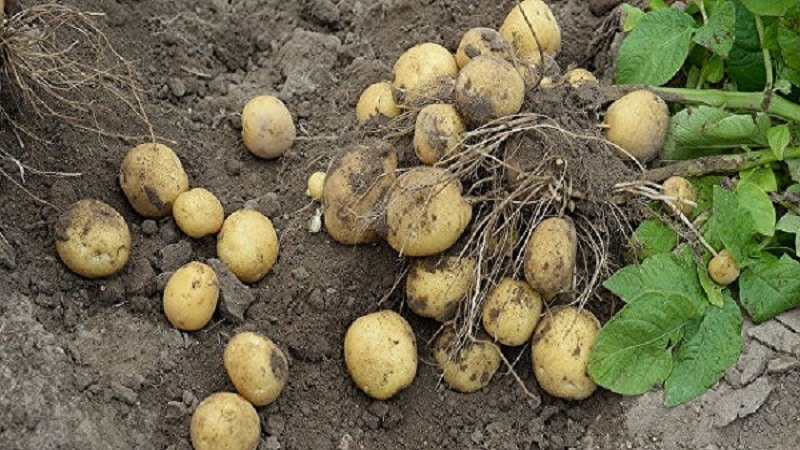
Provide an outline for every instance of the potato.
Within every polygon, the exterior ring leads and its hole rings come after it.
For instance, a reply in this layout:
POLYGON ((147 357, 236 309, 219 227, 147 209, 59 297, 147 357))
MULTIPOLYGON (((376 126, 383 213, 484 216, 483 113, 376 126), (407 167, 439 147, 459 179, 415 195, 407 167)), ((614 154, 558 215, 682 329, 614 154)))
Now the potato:
POLYGON ((185 234, 195 239, 217 233, 220 229, 224 220, 224 213, 223 206, 214 194, 203 188, 195 188, 180 194, 175 200, 172 211, 176 224, 185 234))
POLYGON ((289 369, 287 360, 283 352, 273 341, 259 333, 247 331, 238 333, 229 341, 224 350, 223 356, 224 366, 228 375, 239 394, 256 406, 265 406, 275 401, 283 390, 287 382, 289 369))
POLYGON ((456 349, 456 337, 452 327, 447 327, 437 339, 434 345, 433 357, 442 371, 442 376, 445 382, 454 390, 464 393, 470 393, 475 392, 487 386, 499 368, 501 361, 500 350, 498 346, 487 340, 471 340, 464 343, 460 349, 456 349))
POLYGON ((465 131, 464 123, 455 108, 449 104, 429 104, 421 109, 417 115, 413 140, 413 145, 416 155, 423 164, 432 165, 453 153, 458 147, 465 131))
POLYGON ((670 201, 666 201, 669 210, 674 214, 681 213, 688 217, 694 211, 696 198, 696 192, 691 182, 684 177, 674 176, 669 178, 662 183, 662 191, 664 195, 676 198, 676 200, 670 201))
POLYGON ((162 300, 164 312, 169 322, 176 328, 186 331, 193 331, 201 329, 210 321, 216 308, 219 296, 219 283, 216 273, 210 266, 197 261, 193 261, 176 270, 170 277, 164 290, 162 300))
POLYGON ((245 283, 254 283, 263 278, 271 269, 277 259, 279 251, 279 243, 277 234, 270 219, 256 211, 243 209, 233 213, 225 220, 219 233, 216 248, 219 259, 225 263, 238 279, 245 283))
POLYGON ((542 389, 553 396, 570 400, 580 400, 588 397, 596 390, 596 385, 587 374, 587 364, 600 329, 600 323, 592 313, 585 309, 569 306, 554 309, 547 313, 539 323, 532 340, 531 355, 535 377, 542 389))
POLYGON ((399 115, 401 111, 396 102, 394 96, 391 83, 384 81, 370 85, 364 90, 360 96, 356 106, 356 116, 358 123, 364 124, 373 117, 380 115, 384 116, 388 118, 393 118, 399 115))
POLYGON ((708 272, 714 282, 721 285, 728 285, 732 283, 738 278, 740 271, 732 255, 727 249, 723 249, 708 262, 708 272))
POLYGON ((148 143, 136 146, 128 152, 122 163, 119 178, 120 185, 126 197, 135 210, 141 215, 146 217, 157 218, 165 216, 171 212, 173 203, 178 196, 189 189, 188 177, 180 160, 173 150, 164 145, 155 143, 148 143))
POLYGON ((323 195, 323 191, 326 174, 325 172, 315 172, 308 178, 307 185, 306 195, 312 199, 318 201, 322 199, 323 195))
POLYGON ((422 94, 443 77, 454 77, 458 72, 458 66, 453 55, 445 48, 438 44, 432 43, 421 43, 407 50, 398 58, 393 67, 393 87, 401 91, 407 101, 412 100, 422 94))
POLYGON ((475 280, 476 261, 471 258, 453 256, 437 257, 416 259, 409 270, 406 280, 406 291, 407 303, 410 310, 420 316, 433 318, 441 322, 454 318, 459 304, 467 295, 475 280))
POLYGON ((463 199, 461 182, 449 172, 443 169, 423 166, 410 169, 399 176, 387 194, 386 218, 387 232, 386 239, 390 246, 402 254, 409 256, 428 256, 440 253, 454 244, 459 238, 471 220, 473 207, 463 199))
POLYGON ((294 143, 296 136, 296 130, 292 116, 285 104, 278 98, 266 95, 253 98, 247 102, 243 109, 241 118, 243 143, 246 149, 256 156, 267 159, 273 159, 282 156, 294 143))
POLYGON ((463 68, 472 58, 482 55, 491 54, 509 60, 515 56, 512 47, 500 33, 494 29, 482 27, 477 27, 469 30, 464 34, 457 49, 455 56, 456 62, 459 68, 463 68))
POLYGON ((554 217, 542 220, 536 227, 529 237, 525 247, 524 262, 524 271, 527 282, 548 301, 557 294, 571 290, 575 267, 577 251, 577 237, 573 222, 569 217, 554 217))
POLYGON ((525 95, 525 84, 523 78, 510 62, 493 55, 485 55, 474 58, 465 65, 457 77, 455 89, 456 106, 464 119, 471 127, 479 126, 497 118, 518 113, 522 106, 525 95))
POLYGON ((349 327, 344 338, 344 357, 348 371, 357 387, 373 398, 383 400, 390 398, 412 383, 416 375, 418 360, 415 336, 412 329, 406 320, 394 311, 382 310, 358 318, 349 327))
POLYGON ((543 305, 541 297, 527 282, 505 277, 490 291, 482 306, 482 323, 488 334, 503 345, 516 346, 526 343, 530 338, 540 317, 543 305))
POLYGON ((337 242, 347 245, 352 245, 372 242, 378 239, 377 231, 380 206, 386 192, 396 179, 397 155, 391 144, 379 143, 376 148, 372 146, 359 144, 348 149, 333 162, 329 169, 324 182, 322 197, 324 221, 327 232, 337 242))
POLYGON ((117 273, 124 267, 129 258, 131 238, 127 224, 122 216, 110 205, 97 200, 86 199, 76 202, 60 215, 55 224, 54 229, 56 250, 60 258, 69 269, 79 275, 88 278, 108 277, 117 273))
POLYGON ((258 447, 261 431, 260 419, 253 405, 236 393, 224 392, 217 392, 207 397, 198 405, 193 414, 190 425, 190 433, 192 446, 196 450, 254 450, 258 447))
POLYGON ((593 83, 598 84, 598 80, 596 78, 592 73, 585 69, 581 68, 574 68, 566 73, 565 77, 565 81, 570 84, 574 89, 585 83, 593 83))
POLYGON ((536 65, 540 62, 540 56, 539 47, 544 54, 554 56, 559 52, 561 45, 561 33, 560 28, 549 7, 542 0, 524 0, 519 5, 514 6, 504 20, 499 30, 500 34, 510 43, 518 58, 536 65), (535 32, 535 36, 531 31, 531 27, 535 32))
POLYGON ((625 95, 611 104, 607 110, 604 119, 606 138, 626 151, 630 156, 619 150, 615 149, 619 157, 625 159, 631 156, 644 163, 656 157, 664 142, 669 124, 670 117, 667 105, 661 98, 646 90, 638 90, 625 95))

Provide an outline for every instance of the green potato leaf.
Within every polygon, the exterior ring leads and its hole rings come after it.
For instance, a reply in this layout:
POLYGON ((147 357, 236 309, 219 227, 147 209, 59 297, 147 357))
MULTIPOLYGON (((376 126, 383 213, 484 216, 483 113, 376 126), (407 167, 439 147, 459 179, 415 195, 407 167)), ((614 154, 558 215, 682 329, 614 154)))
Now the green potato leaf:
POLYGON ((644 16, 645 12, 638 8, 627 3, 623 3, 621 6, 624 18, 622 28, 623 32, 627 33, 633 30, 639 23, 644 16))
POLYGON ((788 124, 782 124, 770 128, 767 132, 767 141, 772 152, 778 160, 783 160, 786 148, 788 147, 791 141, 791 132, 788 124))
POLYGON ((764 59, 755 19, 748 9, 744 7, 739 0, 731 0, 736 9, 735 26, 736 30, 734 42, 728 56, 727 65, 727 73, 736 84, 739 91, 761 91, 766 83, 766 69, 764 65, 764 59))
POLYGON ((777 230, 792 234, 795 234, 795 255, 800 256, 800 216, 789 213, 782 217, 777 223, 775 228, 777 230))
POLYGON ((766 321, 787 310, 800 306, 800 262, 784 254, 780 259, 765 253, 759 260, 742 273, 739 279, 739 298, 742 306, 755 323, 760 323, 766 321))
POLYGON ((633 303, 647 299, 650 295, 674 295, 705 299, 703 288, 698 280, 696 266, 692 253, 688 250, 684 250, 680 254, 666 253, 659 253, 647 259, 639 266, 631 265, 620 270, 605 282, 604 286, 627 303, 633 303))
POLYGON ((741 2, 752 14, 762 16, 783 16, 796 5, 797 0, 740 0, 741 2))
POLYGON ((730 1, 722 1, 710 12, 707 23, 700 27, 693 36, 693 41, 698 44, 708 49, 717 55, 726 58, 734 44, 735 34, 736 6, 730 1))
POLYGON ((776 217, 775 209, 765 190, 756 184, 746 180, 742 180, 737 185, 736 192, 741 208, 749 212, 754 224, 756 232, 764 236, 770 237, 774 236, 776 217))
POLYGON ((704 265, 697 265, 698 278, 710 304, 719 307, 723 307, 723 288, 719 284, 715 283, 708 272, 707 267, 708 261, 711 259, 709 254, 708 257, 704 259, 704 265))
POLYGON ((761 116, 754 116, 747 114, 735 114, 720 108, 702 105, 688 107, 678 112, 671 118, 664 144, 661 151, 661 158, 667 160, 678 160, 687 159, 727 152, 733 147, 752 145, 761 145, 765 143, 765 125, 761 116))
POLYGON ((679 237, 677 232, 659 219, 655 218, 644 220, 631 236, 629 240, 629 246, 631 254, 637 261, 642 261, 659 253, 668 253, 677 246, 679 237))
POLYGON ((722 245, 730 251, 738 266, 742 268, 756 259, 760 252, 759 234, 757 225, 751 214, 751 210, 741 204, 740 198, 736 192, 715 186, 713 196, 713 214, 711 219, 713 232, 722 245))
POLYGON ((745 180, 757 185, 767 192, 776 192, 778 189, 778 181, 773 169, 767 166, 761 166, 739 172, 740 180, 745 180))

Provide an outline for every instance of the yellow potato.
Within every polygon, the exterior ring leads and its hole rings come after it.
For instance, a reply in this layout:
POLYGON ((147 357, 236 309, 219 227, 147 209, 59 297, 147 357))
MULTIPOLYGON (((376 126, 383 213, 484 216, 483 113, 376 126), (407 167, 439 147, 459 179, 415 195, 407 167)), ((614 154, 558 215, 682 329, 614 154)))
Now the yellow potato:
POLYGON ((312 200, 321 201, 323 194, 324 184, 326 176, 326 172, 314 172, 308 179, 307 184, 307 188, 306 193, 312 200))
POLYGON ((176 328, 186 331, 194 331, 203 328, 210 320, 216 308, 219 295, 219 285, 216 273, 211 267, 203 263, 195 261, 182 266, 171 275, 164 290, 162 302, 165 314, 169 322, 176 328))
POLYGON ((696 192, 691 182, 684 177, 674 176, 669 178, 662 183, 662 191, 664 195, 677 198, 675 200, 667 201, 667 206, 670 211, 676 215, 678 211, 688 217, 694 211, 696 198, 696 192))
POLYGON ((562 218, 552 217, 541 221, 531 234, 525 246, 524 263, 524 271, 527 282, 548 301, 557 294, 569 291, 572 285, 577 253, 577 237, 573 222, 567 217, 562 218))
POLYGON ((287 382, 289 369, 287 360, 283 352, 272 340, 258 333, 249 331, 239 333, 230 340, 224 349, 223 358, 225 368, 228 375, 239 394, 256 406, 265 406, 276 400, 283 390, 287 382))
POLYGON ((242 111, 242 135, 244 146, 253 154, 264 159, 273 159, 282 156, 293 144, 296 137, 296 130, 292 116, 285 104, 278 98, 267 95, 263 95, 254 98, 247 102, 242 111))
POLYGON ((118 273, 128 261, 131 243, 131 238, 127 224, 122 216, 112 206, 97 200, 86 199, 76 202, 60 215, 55 225, 55 244, 58 255, 67 267, 77 274, 87 278, 107 277, 118 273))
POLYGON ((415 336, 408 322, 396 312, 389 310, 383 310, 357 318, 349 327, 344 338, 344 355, 346 366, 356 386, 371 397, 380 400, 388 399, 411 384, 415 378, 418 362, 415 336))
POLYGON ((146 217, 159 218, 167 215, 171 212, 173 203, 178 196, 189 189, 188 176, 184 170, 180 160, 173 150, 162 144, 147 143, 136 146, 128 152, 122 163, 119 178, 120 185, 126 197, 135 210, 140 214, 146 217))
POLYGON ((721 285, 728 285, 734 282, 738 278, 740 271, 732 255, 727 249, 723 249, 708 262, 708 271, 713 281, 721 285))
POLYGON ((470 126, 477 126, 501 117, 518 113, 522 106, 525 95, 525 84, 523 78, 510 62, 493 55, 485 55, 474 58, 465 65, 457 77, 455 89, 456 106, 464 119, 470 126))
POLYGON ((551 395, 570 400, 580 400, 588 397, 596 390, 596 384, 587 374, 587 364, 600 329, 600 323, 594 315, 587 310, 569 306, 554 309, 547 313, 539 323, 532 340, 531 355, 535 376, 541 388, 551 395))
POLYGON ((224 220, 224 213, 223 206, 214 194, 203 188, 194 188, 179 195, 175 200, 172 211, 173 216, 178 227, 187 235, 193 238, 199 238, 217 233, 220 229, 224 220))
POLYGON ((507 277, 502 279, 489 293, 482 306, 482 323, 488 334, 501 344, 511 346, 518 346, 527 342, 530 338, 540 317, 543 305, 541 297, 527 282, 507 277))
POLYGON ((625 159, 633 157, 642 162, 646 162, 655 158, 663 145, 669 124, 670 118, 668 107, 661 98, 646 90, 638 90, 625 95, 611 104, 607 110, 604 118, 606 138, 611 142, 621 147, 625 152, 615 149, 619 157, 625 159))
POLYGON ((423 43, 410 48, 399 57, 393 67, 393 87, 399 90, 405 97, 406 102, 414 99, 437 83, 443 77, 454 77, 458 72, 458 66, 453 55, 445 48, 438 44, 432 43, 423 43))
POLYGON ((261 428, 259 416, 253 406, 245 399, 238 394, 227 392, 217 392, 204 399, 197 407, 192 416, 190 427, 191 442, 194 450, 255 450, 258 446, 260 440, 261 428))
POLYGON ((469 30, 464 34, 457 49, 455 56, 456 62, 459 68, 463 68, 472 58, 482 55, 491 54, 509 60, 513 58, 514 54, 512 47, 498 31, 490 28, 482 27, 477 27, 469 30))
POLYGON ((537 65, 540 61, 539 47, 545 55, 555 56, 559 52, 561 45, 561 29, 547 4, 540 0, 524 0, 518 5, 513 7, 505 19, 499 30, 500 34, 511 44, 518 58, 537 65), (535 32, 535 36, 531 31, 531 27, 535 32))
POLYGON ((406 289, 407 303, 412 312, 424 317, 430 317, 442 322, 453 319, 457 311, 459 303, 466 297, 474 283, 476 262, 471 258, 452 256, 440 257, 436 256, 415 260, 409 270, 406 280, 406 289))
POLYGON ((457 149, 466 130, 463 122, 455 108, 449 104, 429 104, 420 110, 416 119, 413 140, 413 146, 416 154, 422 163, 428 165, 433 165, 445 157, 449 156, 457 149))
POLYGON ((231 214, 224 222, 218 235, 217 248, 218 256, 241 281, 247 283, 253 283, 262 279, 270 270, 277 260, 279 249, 279 243, 277 234, 270 219, 256 211, 243 209, 231 214))
POLYGON ((498 346, 487 340, 466 341, 461 348, 456 349, 455 333, 451 327, 447 327, 437 339, 434 345, 434 358, 442 371, 442 378, 454 390, 464 393, 470 393, 475 392, 487 386, 500 366, 501 361, 500 350, 498 346))
POLYGON ((401 112, 395 100, 391 83, 384 81, 369 85, 362 93, 356 105, 356 116, 358 123, 364 123, 373 117, 380 115, 390 118, 398 116, 401 112))
POLYGON ((585 69, 581 68, 575 68, 567 72, 565 79, 574 89, 585 83, 593 83, 598 84, 598 80, 596 78, 592 73, 585 69))

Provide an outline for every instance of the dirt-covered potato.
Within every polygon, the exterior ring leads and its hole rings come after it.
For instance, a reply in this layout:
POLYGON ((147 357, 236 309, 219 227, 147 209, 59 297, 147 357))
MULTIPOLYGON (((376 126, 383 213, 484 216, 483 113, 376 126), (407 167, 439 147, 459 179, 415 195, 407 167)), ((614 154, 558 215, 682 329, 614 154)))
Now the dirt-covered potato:
POLYGON ((397 165, 397 154, 392 146, 384 143, 379 143, 374 146, 362 144, 354 145, 334 160, 327 173, 324 183, 322 195, 323 211, 325 227, 329 235, 339 243, 350 245, 373 242, 379 238, 377 230, 380 206, 386 192, 395 181, 397 165))
POLYGON ((523 78, 511 63, 494 55, 483 55, 472 59, 463 67, 456 80, 455 91, 456 105, 464 120, 471 126, 479 126, 497 118, 518 113, 522 106, 525 94, 525 84, 523 78))
POLYGON ((186 331, 194 331, 203 328, 210 320, 216 308, 219 296, 219 285, 216 273, 210 266, 197 261, 193 261, 176 270, 170 277, 165 287, 162 300, 164 312, 169 322, 176 328, 186 331))
POLYGON ((308 177, 306 195, 312 199, 312 200, 321 201, 323 194, 324 184, 326 176, 326 172, 315 172, 308 177))
POLYGON ((713 281, 721 285, 728 285, 732 283, 738 278, 740 271, 732 255, 727 249, 723 249, 708 262, 708 271, 713 281))
POLYGON ((477 27, 469 30, 463 35, 455 55, 456 62, 459 68, 463 68, 471 59, 481 55, 491 54, 504 59, 511 59, 514 55, 513 49, 506 39, 496 30, 484 27, 477 27))
POLYGON ((356 116, 358 123, 364 123, 373 117, 380 115, 390 118, 398 116, 401 112, 395 100, 391 82, 383 81, 368 86, 360 96, 356 106, 356 116))
POLYGON ((565 73, 565 81, 571 85, 574 89, 585 83, 593 83, 597 84, 598 82, 597 78, 593 74, 587 70, 582 68, 575 68, 565 73))
POLYGON ((173 204, 178 195, 188 190, 189 185, 188 178, 180 160, 174 151, 165 145, 154 143, 148 143, 136 146, 128 152, 122 163, 119 178, 120 185, 126 197, 135 210, 140 214, 146 217, 159 218, 167 215, 171 212, 173 204))
MULTIPOLYGON (((607 110, 604 118, 606 139, 619 146, 632 156, 642 162, 647 162, 656 157, 664 142, 670 119, 669 111, 665 102, 659 97, 651 92, 644 90, 638 90, 627 94, 612 103, 607 110)), ((617 149, 618 156, 625 159, 630 157, 617 149)))
POLYGON ((679 211, 687 217, 694 211, 696 198, 696 192, 691 182, 684 177, 674 176, 669 178, 662 183, 662 191, 664 195, 675 198, 677 200, 670 200, 666 202, 670 211, 676 214, 679 211))
POLYGON ((227 392, 217 392, 207 397, 198 405, 193 414, 190 425, 190 432, 191 442, 194 450, 254 450, 258 447, 261 431, 260 419, 253 405, 241 396, 235 393, 227 392))
POLYGON ((54 229, 56 250, 60 258, 69 269, 81 276, 88 278, 106 277, 118 273, 128 261, 131 243, 131 237, 127 224, 122 216, 111 206, 98 200, 86 199, 73 204, 58 217, 54 229))
POLYGON ((460 302, 465 298, 474 282, 476 261, 471 258, 452 256, 434 256, 415 260, 410 267, 406 280, 406 291, 407 303, 412 312, 424 317, 430 317, 442 322, 452 319, 456 313, 460 302))
POLYGON ((355 385, 371 397, 380 400, 388 399, 412 383, 416 375, 418 360, 415 336, 411 327, 403 317, 391 310, 381 310, 358 318, 349 327, 344 338, 344 355, 346 366, 355 385))
POLYGON ((247 102, 243 109, 241 119, 243 143, 246 149, 256 156, 267 159, 273 159, 282 156, 293 144, 296 137, 296 130, 292 116, 285 104, 278 98, 266 95, 253 98, 247 102))
POLYGON ((472 207, 462 196, 462 189, 460 181, 445 169, 423 166, 410 169, 399 176, 387 193, 386 218, 387 232, 386 239, 390 246, 402 254, 410 256, 428 256, 441 253, 455 243, 469 224, 472 216, 472 207))
POLYGON ((224 220, 224 213, 223 206, 214 194, 203 188, 195 188, 180 194, 175 200, 173 204, 172 214, 178 227, 187 235, 193 238, 200 238, 217 233, 220 229, 224 220))
POLYGON ((475 340, 469 340, 460 348, 456 348, 457 344, 452 327, 447 327, 440 335, 434 344, 433 356, 442 371, 442 378, 452 389, 464 393, 470 393, 475 392, 487 386, 497 371, 501 363, 500 348, 487 339, 475 340))
POLYGON ((574 225, 571 219, 567 217, 553 217, 542 220, 536 227, 529 237, 525 247, 524 262, 524 271, 527 282, 548 301, 557 294, 571 290, 577 252, 577 237, 574 225))
POLYGON ((500 34, 510 43, 518 58, 537 65, 540 61, 539 44, 543 53, 554 57, 559 51, 561 46, 561 33, 560 28, 552 12, 546 3, 540 0, 524 0, 518 5, 513 7, 504 20, 499 30, 500 34), (532 34, 531 27, 537 35, 532 34))
POLYGON ((585 309, 569 306, 554 309, 547 313, 539 323, 532 339, 531 354, 534 373, 541 388, 551 395, 570 400, 580 400, 588 397, 596 390, 596 385, 587 373, 587 363, 600 329, 600 323, 592 313, 585 309))
POLYGON ((423 164, 432 165, 455 151, 458 147, 466 129, 460 116, 453 105, 438 103, 427 105, 420 110, 416 119, 413 140, 413 145, 416 155, 423 164))
POLYGON ((502 279, 489 293, 482 306, 482 321, 484 328, 490 336, 503 345, 516 346, 526 343, 530 338, 540 317, 543 305, 541 297, 527 282, 507 277, 502 279))
POLYGON ((258 212, 252 210, 242 209, 233 213, 225 220, 219 233, 216 247, 218 256, 241 281, 247 283, 254 283, 263 278, 270 270, 276 261, 279 253, 279 243, 277 234, 270 219, 258 212))
POLYGON ((433 43, 422 43, 408 49, 398 58, 393 67, 393 86, 402 92, 406 100, 412 100, 422 94, 442 77, 454 77, 458 72, 458 66, 453 55, 441 45, 433 43))
POLYGON ((289 369, 287 359, 279 347, 270 339, 260 333, 245 331, 237 334, 227 343, 223 355, 224 366, 229 377, 239 394, 256 406, 265 406, 276 400, 283 390, 287 382, 289 369))

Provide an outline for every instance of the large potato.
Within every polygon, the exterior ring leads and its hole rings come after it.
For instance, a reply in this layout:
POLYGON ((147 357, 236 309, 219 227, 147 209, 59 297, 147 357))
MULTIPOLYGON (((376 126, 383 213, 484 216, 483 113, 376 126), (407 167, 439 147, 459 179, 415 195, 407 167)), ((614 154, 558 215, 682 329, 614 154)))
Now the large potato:
POLYGON ((433 165, 456 151, 466 130, 463 122, 455 107, 449 104, 428 104, 420 110, 416 119, 413 140, 413 145, 416 155, 423 164, 433 165))
POLYGON ((283 390, 288 379, 288 362, 283 352, 273 341, 259 333, 247 331, 239 333, 232 338, 225 347, 223 355, 224 366, 229 377, 238 392, 255 406, 265 406, 276 400, 283 390))
POLYGON ((597 387, 587 373, 587 363, 595 344, 597 335, 600 329, 600 323, 590 311, 569 306, 555 309, 546 314, 539 323, 532 340, 531 353, 534 373, 541 387, 552 396, 572 400, 580 400, 589 397, 597 387))
POLYGON ((356 386, 373 398, 383 400, 390 398, 412 383, 416 375, 418 360, 415 336, 412 329, 406 320, 394 311, 383 310, 357 318, 349 327, 344 338, 344 355, 346 366, 356 386))
POLYGON ((401 112, 395 100, 391 83, 385 81, 371 84, 364 90, 360 96, 356 106, 356 118, 359 123, 364 123, 373 117, 380 115, 390 118, 398 116, 401 112))
POLYGON ((406 281, 406 293, 408 307, 415 313, 424 317, 430 317, 442 322, 453 319, 457 311, 459 303, 466 297, 475 280, 476 261, 472 258, 453 256, 438 257, 439 256, 416 259, 409 270, 406 281))
POLYGON ((415 167, 400 175, 387 194, 386 216, 387 232, 386 240, 396 251, 409 256, 428 256, 440 253, 454 244, 459 238, 471 220, 473 207, 463 199, 460 181, 449 172, 443 169, 430 167, 415 167))
POLYGON ((155 143, 148 143, 136 146, 128 152, 122 163, 119 178, 120 185, 126 197, 137 212, 146 217, 159 218, 167 215, 171 212, 173 203, 178 195, 188 190, 188 177, 178 157, 173 150, 164 145, 155 143))
POLYGON ((252 404, 236 393, 224 392, 217 392, 207 397, 198 405, 193 414, 190 425, 190 433, 192 446, 196 450, 254 450, 258 447, 261 431, 260 419, 252 404))
POLYGON ((86 199, 76 202, 60 215, 54 227, 56 251, 66 266, 78 275, 89 278, 107 277, 115 274, 121 270, 128 261, 131 243, 131 238, 127 224, 122 216, 112 206, 97 200, 86 199))
MULTIPOLYGON (((656 157, 664 142, 669 124, 670 118, 668 107, 662 99, 651 92, 644 90, 638 90, 625 95, 611 104, 607 110, 604 118, 606 138, 611 142, 621 147, 632 156, 642 162, 646 162, 656 157)), ((630 157, 616 148, 617 155, 624 159, 630 157)))
POLYGON ((224 220, 224 211, 221 203, 214 194, 204 188, 195 188, 180 194, 175 200, 172 211, 176 224, 187 235, 196 239, 216 233, 220 230, 224 220))
POLYGON ((490 291, 482 306, 482 322, 488 334, 503 345, 514 346, 522 345, 529 340, 539 320, 543 305, 541 297, 527 282, 505 277, 490 291))
POLYGON ((170 276, 163 293, 162 303, 165 314, 169 322, 176 328, 186 331, 193 331, 201 329, 210 321, 216 308, 219 296, 219 283, 215 271, 209 266, 203 263, 195 261, 182 266, 170 276))
POLYGON ((531 234, 525 246, 524 261, 524 271, 527 282, 548 301, 557 294, 569 291, 572 285, 577 253, 577 237, 574 225, 571 219, 567 217, 562 218, 552 217, 541 221, 531 234))
POLYGON ((455 55, 455 58, 459 68, 463 68, 472 58, 483 55, 489 54, 497 56, 504 59, 512 59, 514 55, 512 47, 499 32, 491 28, 477 27, 469 30, 463 35, 455 55))
POLYGON ((248 151, 261 158, 272 159, 282 156, 292 145, 296 137, 296 130, 292 116, 285 104, 279 99, 272 96, 265 95, 256 97, 247 102, 242 111, 242 136, 244 145, 248 151))
POLYGON ((256 211, 243 209, 231 214, 224 222, 218 235, 217 246, 217 255, 240 280, 246 283, 254 283, 263 278, 270 270, 277 260, 279 249, 278 236, 270 219, 256 211))
POLYGON ((378 239, 377 229, 380 205, 387 190, 395 181, 397 165, 397 154, 391 145, 381 143, 374 147, 359 144, 349 149, 335 160, 330 167, 324 181, 322 198, 325 227, 329 235, 340 243, 348 245, 373 242, 378 239))
POLYGON ((438 44, 432 43, 423 43, 410 48, 399 57, 393 67, 393 86, 404 94, 406 101, 411 100, 424 93, 443 77, 454 77, 458 72, 458 66, 453 55, 445 48, 438 44))
POLYGON ((501 363, 500 348, 488 340, 470 340, 464 343, 458 348, 452 327, 447 327, 437 339, 434 345, 434 358, 442 371, 442 376, 445 382, 453 389, 463 393, 475 392, 487 386, 497 371, 501 363))
POLYGON ((511 63, 494 55, 484 55, 474 58, 466 64, 457 77, 455 89, 456 106, 464 119, 471 126, 478 126, 501 117, 518 113, 522 106, 525 95, 525 84, 523 78, 511 63))
POLYGON ((518 5, 513 7, 505 19, 499 30, 500 34, 510 43, 519 58, 537 65, 540 61, 539 48, 546 55, 554 56, 559 52, 561 45, 561 30, 549 7, 542 0, 524 0, 518 5), (531 28, 535 31, 535 38, 531 29, 531 28))

